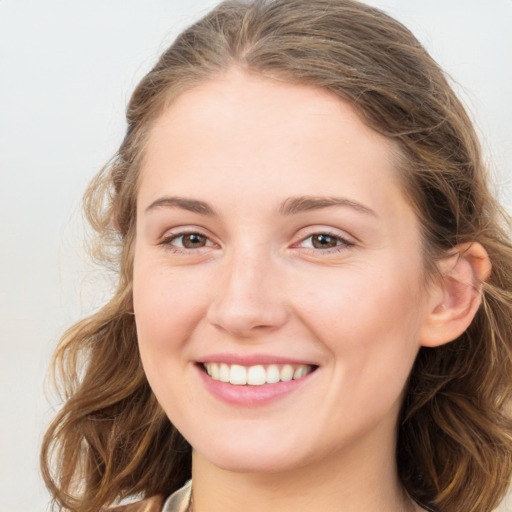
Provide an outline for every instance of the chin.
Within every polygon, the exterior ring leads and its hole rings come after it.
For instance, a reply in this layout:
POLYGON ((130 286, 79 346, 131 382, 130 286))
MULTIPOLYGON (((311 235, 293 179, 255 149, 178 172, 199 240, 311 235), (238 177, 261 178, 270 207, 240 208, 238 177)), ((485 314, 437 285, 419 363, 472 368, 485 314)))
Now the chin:
POLYGON ((299 461, 279 460, 271 456, 266 457, 264 456, 252 457, 243 461, 239 456, 234 455, 233 457, 213 457, 209 459, 210 463, 225 471, 236 473, 270 474, 283 473, 291 471, 305 465, 297 463, 299 461))
POLYGON ((195 454, 206 460, 211 464, 226 471, 238 473, 253 473, 268 474, 286 472, 307 465, 309 457, 304 454, 298 453, 297 448, 291 448, 280 443, 268 442, 262 445, 256 443, 247 445, 247 441, 243 446, 231 444, 231 443, 226 446, 200 446, 194 449, 195 454))

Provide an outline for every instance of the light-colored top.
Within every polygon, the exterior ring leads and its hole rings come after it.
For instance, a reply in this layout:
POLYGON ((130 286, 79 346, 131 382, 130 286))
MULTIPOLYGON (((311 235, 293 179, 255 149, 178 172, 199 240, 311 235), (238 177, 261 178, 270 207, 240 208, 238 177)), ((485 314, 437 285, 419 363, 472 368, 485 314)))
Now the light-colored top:
POLYGON ((189 505, 191 496, 192 482, 190 479, 183 487, 176 491, 171 495, 167 498, 162 509, 162 512, 187 512, 189 505))

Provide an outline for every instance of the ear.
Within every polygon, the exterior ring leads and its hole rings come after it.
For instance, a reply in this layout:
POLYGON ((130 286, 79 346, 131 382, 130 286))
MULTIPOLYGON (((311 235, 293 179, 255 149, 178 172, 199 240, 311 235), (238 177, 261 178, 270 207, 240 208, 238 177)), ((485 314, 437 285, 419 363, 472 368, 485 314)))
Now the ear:
POLYGON ((438 263, 440 274, 435 283, 431 286, 426 320, 423 326, 420 337, 420 345, 428 347, 436 347, 457 339, 470 325, 481 303, 482 291, 482 283, 488 279, 492 267, 486 250, 477 242, 459 245, 438 263))

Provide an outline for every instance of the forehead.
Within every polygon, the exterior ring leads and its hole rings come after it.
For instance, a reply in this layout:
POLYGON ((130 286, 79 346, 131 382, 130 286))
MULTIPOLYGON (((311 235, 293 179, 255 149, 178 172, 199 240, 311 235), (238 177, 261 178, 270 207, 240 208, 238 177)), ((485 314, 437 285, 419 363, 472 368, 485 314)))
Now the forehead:
POLYGON ((241 138, 248 129, 258 129, 262 137, 266 134, 273 135, 279 130, 282 136, 305 135, 307 130, 311 134, 316 131, 319 137, 325 138, 331 132, 333 137, 337 135, 340 125, 344 128, 344 137, 362 135, 386 149, 397 148, 391 140, 382 136, 363 123, 356 110, 350 103, 324 88, 291 83, 277 79, 244 72, 235 67, 228 71, 203 82, 175 96, 157 119, 152 128, 151 139, 156 139, 160 131, 170 128, 179 133, 179 128, 197 133, 205 132, 215 125, 217 130, 208 133, 208 139, 217 135, 225 135, 218 129, 231 123, 238 123, 241 129, 237 133, 241 138), (296 129, 302 128, 302 134, 296 129))
POLYGON ((248 74, 235 69, 223 75, 203 83, 179 95, 157 119, 150 133, 142 175, 141 195, 151 188, 155 194, 163 182, 181 186, 189 192, 200 187, 205 191, 212 182, 221 187, 240 185, 246 194, 271 180, 275 188, 286 190, 291 195, 305 192, 294 188, 308 188, 309 194, 325 194, 330 185, 350 188, 356 180, 360 189, 366 188, 365 195, 372 196, 381 183, 391 182, 398 187, 395 159, 396 145, 364 124, 352 106, 326 90, 308 86, 292 84, 248 74))

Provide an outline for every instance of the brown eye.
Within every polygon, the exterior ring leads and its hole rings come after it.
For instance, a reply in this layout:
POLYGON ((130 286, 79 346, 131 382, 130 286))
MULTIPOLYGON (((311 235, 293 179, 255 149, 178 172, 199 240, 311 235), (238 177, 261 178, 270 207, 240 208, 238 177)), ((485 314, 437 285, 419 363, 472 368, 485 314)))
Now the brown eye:
POLYGON ((311 237, 311 243, 314 248, 321 249, 327 249, 335 247, 339 244, 339 238, 323 233, 319 233, 321 234, 316 234, 311 237))
POLYGON ((183 232, 181 233, 172 234, 162 239, 159 245, 172 252, 184 254, 194 254, 195 250, 199 250, 205 248, 213 248, 218 247, 209 237, 203 234, 195 232, 183 232))
POLYGON ((178 241, 181 239, 181 244, 184 248, 191 249, 200 248, 206 246, 207 242, 207 238, 203 235, 196 233, 192 233, 188 234, 182 235, 175 240, 178 241))

